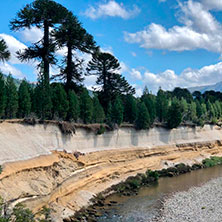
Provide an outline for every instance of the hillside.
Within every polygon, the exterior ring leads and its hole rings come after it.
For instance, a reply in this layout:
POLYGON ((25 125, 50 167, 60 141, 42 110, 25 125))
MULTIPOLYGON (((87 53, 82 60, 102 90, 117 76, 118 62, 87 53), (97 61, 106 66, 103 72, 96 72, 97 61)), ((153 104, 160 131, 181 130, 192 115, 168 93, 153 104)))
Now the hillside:
POLYGON ((216 92, 222 92, 222 82, 218 82, 218 83, 211 85, 202 86, 192 87, 191 87, 187 89, 192 93, 195 91, 201 91, 199 92, 203 93, 207 91, 211 91, 212 90, 216 92))

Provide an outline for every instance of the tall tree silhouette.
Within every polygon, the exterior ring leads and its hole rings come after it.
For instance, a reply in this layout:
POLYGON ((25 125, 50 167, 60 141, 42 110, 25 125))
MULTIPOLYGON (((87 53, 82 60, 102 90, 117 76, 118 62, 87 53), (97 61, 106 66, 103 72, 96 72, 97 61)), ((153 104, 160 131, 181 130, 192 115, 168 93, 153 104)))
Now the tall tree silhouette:
POLYGON ((55 62, 54 55, 55 47, 50 38, 50 28, 53 28, 57 24, 61 24, 64 20, 68 14, 68 10, 61 5, 52 0, 36 0, 32 3, 27 5, 17 13, 17 17, 11 21, 11 30, 18 30, 26 28, 30 28, 35 25, 38 28, 43 28, 44 32, 43 38, 39 42, 34 44, 22 52, 20 51, 17 56, 23 61, 26 60, 37 59, 41 61, 42 75, 43 73, 44 78, 43 78, 46 85, 50 84, 49 83, 49 65, 55 62))
POLYGON ((118 72, 120 69, 120 65, 117 59, 112 55, 108 53, 107 53, 98 52, 93 54, 93 56, 92 60, 88 63, 88 67, 87 69, 89 73, 89 75, 97 75, 98 77, 96 82, 99 86, 99 98, 102 104, 106 111, 108 106, 109 102, 114 101, 117 95, 128 94, 133 94, 135 93, 135 89, 131 86, 129 84, 126 80, 122 75, 118 74, 118 72))
POLYGON ((9 60, 10 56, 10 53, 7 46, 5 41, 2 39, 0 41, 0 61, 4 62, 8 60, 9 60))
POLYGON ((57 45, 61 48, 65 46, 67 47, 67 53, 64 60, 65 68, 61 68, 61 73, 55 76, 61 78, 59 79, 65 80, 67 91, 70 89, 75 88, 80 84, 81 84, 84 79, 82 76, 82 62, 84 61, 74 56, 73 52, 77 50, 86 53, 92 53, 96 49, 95 45, 95 41, 93 39, 92 35, 88 34, 76 17, 69 11, 69 14, 60 27, 53 32, 53 36, 55 37, 57 45))

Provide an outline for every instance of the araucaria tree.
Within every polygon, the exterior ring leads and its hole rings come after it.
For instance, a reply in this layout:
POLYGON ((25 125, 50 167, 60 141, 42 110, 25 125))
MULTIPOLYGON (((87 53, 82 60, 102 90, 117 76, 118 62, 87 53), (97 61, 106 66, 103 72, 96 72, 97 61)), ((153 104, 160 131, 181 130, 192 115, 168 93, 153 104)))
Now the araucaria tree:
POLYGON ((5 41, 2 39, 0 41, 0 61, 4 62, 8 60, 9 60, 10 56, 10 53, 7 46, 5 41))
POLYGON ((67 91, 70 89, 74 89, 81 84, 84 79, 82 76, 82 62, 84 61, 74 56, 73 52, 77 50, 81 52, 88 53, 92 53, 96 49, 95 42, 93 39, 92 35, 88 34, 76 17, 70 12, 60 27, 53 32, 53 36, 54 36, 57 44, 60 48, 65 47, 67 48, 67 53, 64 60, 65 66, 66 67, 62 68, 60 73, 54 77, 59 77, 60 79, 65 81, 67 91))
POLYGON ((128 94, 133 94, 135 93, 135 89, 131 86, 128 83, 124 77, 119 74, 118 73, 120 69, 120 65, 117 59, 112 55, 108 53, 97 52, 93 54, 93 56, 92 60, 88 63, 88 67, 87 69, 89 73, 89 75, 97 75, 98 77, 96 82, 99 86, 98 93, 100 101, 106 112, 109 102, 110 102, 114 101, 117 95, 128 94))
POLYGON ((55 47, 50 38, 50 28, 52 28, 57 24, 61 24, 64 20, 68 14, 68 10, 61 5, 52 0, 36 0, 32 3, 27 5, 17 13, 17 17, 11 21, 11 30, 18 30, 26 28, 30 28, 35 25, 38 28, 43 28, 44 32, 43 39, 23 51, 18 53, 20 59, 23 61, 34 59, 40 60, 44 82, 45 86, 49 85, 49 68, 50 64, 54 64, 55 61, 54 56, 55 47))

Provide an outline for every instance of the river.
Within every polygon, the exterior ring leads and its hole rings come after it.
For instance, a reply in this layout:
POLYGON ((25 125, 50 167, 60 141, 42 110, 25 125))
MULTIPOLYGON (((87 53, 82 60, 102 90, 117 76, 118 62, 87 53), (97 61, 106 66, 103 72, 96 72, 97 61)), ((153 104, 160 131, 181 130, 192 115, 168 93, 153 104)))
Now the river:
POLYGON ((216 167, 194 171, 186 174, 171 178, 160 178, 158 184, 149 187, 145 187, 141 188, 137 196, 125 197, 114 194, 107 198, 106 202, 114 201, 118 203, 117 204, 107 209, 105 213, 98 219, 98 222, 148 222, 152 221, 152 218, 158 215, 161 207, 161 201, 166 197, 171 195, 176 192, 185 191, 194 186, 200 186, 214 178, 222 177, 222 166, 216 166, 216 167))

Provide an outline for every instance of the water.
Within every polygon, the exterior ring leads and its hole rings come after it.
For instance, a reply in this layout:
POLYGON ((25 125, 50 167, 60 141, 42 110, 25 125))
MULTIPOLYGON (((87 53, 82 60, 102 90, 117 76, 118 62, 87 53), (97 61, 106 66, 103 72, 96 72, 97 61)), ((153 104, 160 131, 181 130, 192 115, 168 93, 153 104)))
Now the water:
POLYGON ((158 184, 148 187, 141 188, 137 196, 127 197, 123 197, 116 194, 111 196, 107 200, 107 202, 111 201, 115 201, 119 202, 113 207, 107 209, 103 216, 98 219, 98 222, 150 222, 155 215, 156 217, 159 213, 159 210, 161 206, 161 201, 166 197, 176 192, 181 191, 185 191, 194 186, 200 186, 212 179, 222 177, 222 166, 216 166, 216 167, 194 171, 186 174, 171 178, 161 178, 158 184))

